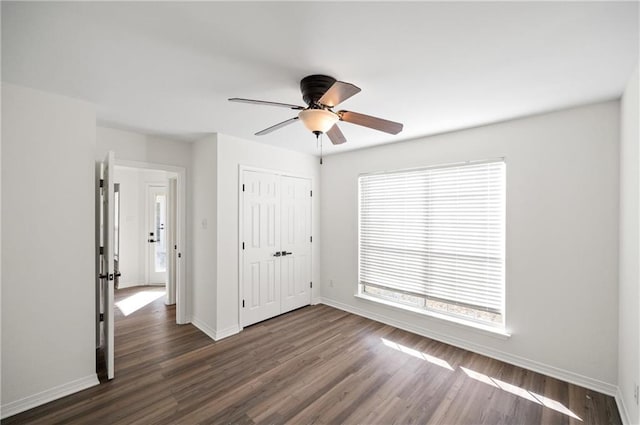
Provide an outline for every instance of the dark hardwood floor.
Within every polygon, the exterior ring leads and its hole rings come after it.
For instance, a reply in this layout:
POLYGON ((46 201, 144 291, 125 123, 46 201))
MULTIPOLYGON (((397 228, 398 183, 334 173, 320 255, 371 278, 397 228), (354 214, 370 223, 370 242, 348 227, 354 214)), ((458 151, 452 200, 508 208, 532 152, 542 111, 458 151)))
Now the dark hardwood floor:
MULTIPOLYGON (((175 308, 165 306, 162 298, 125 317, 120 312, 116 318, 116 376, 113 380, 4 420, 3 424, 277 424, 426 424, 621 424, 614 398, 422 337, 323 305, 307 307, 250 327, 237 335, 215 342, 191 325, 175 325, 175 308)), ((136 294, 136 288, 118 291, 117 301, 136 294)))

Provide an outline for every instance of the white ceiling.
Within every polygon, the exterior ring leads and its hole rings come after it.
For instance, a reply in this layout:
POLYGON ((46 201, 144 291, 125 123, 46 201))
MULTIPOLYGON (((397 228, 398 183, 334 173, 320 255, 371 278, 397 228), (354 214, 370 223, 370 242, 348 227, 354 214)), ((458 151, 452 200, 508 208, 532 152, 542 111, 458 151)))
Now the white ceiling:
POLYGON ((309 74, 324 73, 362 87, 362 91, 339 107, 405 123, 404 130, 396 137, 343 122, 340 126, 349 142, 336 148, 325 142, 325 154, 480 125, 574 105, 619 97, 638 59, 638 2, 591 2, 320 2, 190 2, 81 2, 2 2, 2 80, 86 100, 97 105, 99 121, 108 125, 192 141, 205 133, 217 132, 317 155, 315 139, 299 122, 265 136, 253 136, 255 132, 296 115, 292 110, 227 102, 230 96, 302 104, 298 80, 309 74))

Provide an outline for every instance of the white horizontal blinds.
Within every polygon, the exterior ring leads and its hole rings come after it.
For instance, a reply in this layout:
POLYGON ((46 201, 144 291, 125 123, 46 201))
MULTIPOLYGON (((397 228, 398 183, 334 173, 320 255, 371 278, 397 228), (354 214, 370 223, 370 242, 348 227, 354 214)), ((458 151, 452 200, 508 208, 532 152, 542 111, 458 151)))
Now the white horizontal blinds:
POLYGON ((424 297, 501 314, 503 302, 505 165, 503 160, 395 173, 368 175, 360 177, 360 280, 361 284, 424 297))

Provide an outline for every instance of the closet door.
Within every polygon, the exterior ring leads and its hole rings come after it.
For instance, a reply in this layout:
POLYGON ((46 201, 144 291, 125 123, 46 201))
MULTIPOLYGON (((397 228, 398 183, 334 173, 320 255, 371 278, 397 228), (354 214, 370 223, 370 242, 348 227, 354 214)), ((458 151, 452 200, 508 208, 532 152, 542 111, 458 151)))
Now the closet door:
POLYGON ((280 259, 281 268, 280 279, 281 283, 282 313, 310 304, 311 298, 311 198, 311 183, 309 179, 282 176, 281 181, 281 247, 282 255, 280 259))
POLYGON ((280 274, 280 197, 279 176, 268 173, 244 170, 243 175, 243 182, 244 186, 242 219, 244 247, 242 265, 243 303, 242 326, 246 326, 277 315, 281 313, 280 274))

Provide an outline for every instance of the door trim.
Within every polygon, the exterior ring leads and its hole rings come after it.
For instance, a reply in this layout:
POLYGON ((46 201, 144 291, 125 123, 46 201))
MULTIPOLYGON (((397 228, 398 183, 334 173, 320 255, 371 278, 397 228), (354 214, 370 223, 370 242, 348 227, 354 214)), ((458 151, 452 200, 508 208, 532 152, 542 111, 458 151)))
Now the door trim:
MULTIPOLYGON (((243 308, 242 303, 244 295, 243 290, 243 269, 242 265, 244 260, 242 247, 243 237, 243 232, 242 219, 244 211, 244 197, 242 194, 242 188, 244 183, 243 178, 244 171, 268 173, 280 176, 307 179, 311 182, 310 186, 313 191, 314 181, 313 176, 296 174, 291 172, 239 164, 238 167, 238 185, 237 189, 238 197, 238 248, 238 283, 238 331, 243 331, 243 308)), ((310 214, 311 226, 311 232, 313 237, 314 220, 313 211, 313 200, 311 200, 310 214)), ((312 242, 310 249, 311 271, 311 276, 313 276, 313 263, 314 247, 312 242)), ((310 304, 312 304, 314 291, 310 290, 310 304)))
POLYGON ((118 160, 116 157, 116 166, 153 170, 160 170, 175 173, 177 177, 177 239, 178 251, 182 256, 176 260, 176 324, 183 324, 190 323, 190 307, 188 303, 188 291, 186 279, 186 274, 187 264, 185 260, 188 254, 188 248, 186 244, 186 200, 187 196, 186 187, 186 169, 183 167, 146 162, 126 160, 118 160))

